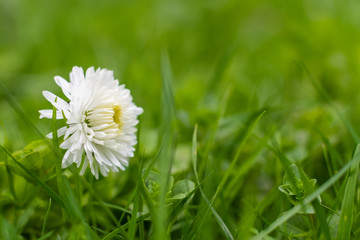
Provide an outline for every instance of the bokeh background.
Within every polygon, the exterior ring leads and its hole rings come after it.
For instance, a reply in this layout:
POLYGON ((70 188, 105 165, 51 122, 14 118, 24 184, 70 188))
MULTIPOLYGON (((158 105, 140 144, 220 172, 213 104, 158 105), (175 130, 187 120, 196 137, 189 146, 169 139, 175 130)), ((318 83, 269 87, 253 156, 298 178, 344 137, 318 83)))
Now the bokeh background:
MULTIPOLYGON (((194 124, 207 117, 207 111, 215 111, 217 99, 208 92, 223 96, 225 87, 232 87, 232 92, 227 111, 231 113, 246 111, 250 108, 260 108, 265 106, 280 107, 280 112, 289 117, 300 108, 314 107, 319 101, 317 94, 299 63, 305 63, 314 76, 330 94, 333 101, 338 102, 350 117, 358 119, 360 42, 360 4, 356 1, 287 1, 283 0, 269 1, 142 1, 111 0, 107 1, 44 1, 0 0, 0 80, 43 133, 49 132, 50 121, 39 121, 37 110, 50 107, 40 92, 49 90, 61 95, 61 91, 53 81, 53 76, 60 75, 67 79, 73 65, 85 67, 91 66, 107 68, 113 70, 117 79, 131 90, 136 103, 144 108, 143 124, 146 129, 159 127, 161 79, 161 55, 164 51, 168 53, 173 70, 174 81, 173 85, 176 104, 184 123, 192 129, 194 124)), ((0 96, 1 143, 4 143, 4 132, 14 149, 21 148, 34 137, 5 100, 4 96, 0 96)))
MULTIPOLYGON (((221 171, 227 167, 236 150, 237 142, 242 138, 250 116, 265 109, 266 113, 257 127, 255 136, 244 148, 244 156, 251 156, 257 160, 247 169, 249 173, 245 178, 247 183, 239 190, 237 210, 225 209, 222 216, 232 213, 231 219, 241 219, 244 206, 241 199, 248 198, 253 202, 282 181, 282 173, 273 170, 277 158, 267 152, 253 156, 259 139, 276 136, 289 159, 303 163, 309 176, 316 176, 320 185, 329 178, 322 155, 320 132, 328 138, 338 151, 342 159, 349 159, 355 142, 341 119, 342 115, 353 127, 356 133, 360 133, 360 2, 353 0, 312 0, 296 1, 278 0, 268 1, 214 0, 202 1, 180 0, 109 0, 105 1, 85 0, 50 1, 46 0, 0 0, 0 81, 33 123, 44 135, 51 131, 51 120, 40 120, 38 110, 51 108, 50 104, 42 97, 42 90, 48 90, 58 95, 64 96, 53 80, 55 74, 67 78, 73 66, 106 68, 114 71, 115 77, 131 90, 135 103, 145 109, 141 121, 141 152, 148 157, 155 155, 161 126, 162 59, 168 55, 171 64, 178 131, 174 165, 176 170, 189 172, 191 141, 194 125, 199 124, 199 139, 211 138, 211 129, 219 112, 224 111, 224 117, 217 132, 212 150, 212 167, 221 171), (229 91, 226 107, 221 102, 229 91)), ((0 90, 0 143, 12 151, 20 149, 39 137, 14 110, 7 97, 0 90)), ((270 219, 274 219, 279 213, 273 214, 280 207, 269 213, 270 219)))

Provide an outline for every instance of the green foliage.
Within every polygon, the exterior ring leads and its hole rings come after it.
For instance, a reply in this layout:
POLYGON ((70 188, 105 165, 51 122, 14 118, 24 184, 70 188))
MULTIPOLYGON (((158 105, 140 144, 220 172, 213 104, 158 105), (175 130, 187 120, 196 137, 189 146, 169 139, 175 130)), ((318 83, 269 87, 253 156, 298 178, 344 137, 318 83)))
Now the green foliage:
POLYGON ((360 132, 360 93, 359 41, 360 35, 359 4, 356 0, 300 1, 246 1, 228 0, 220 1, 158 0, 152 1, 126 0, 92 1, 0 0, 0 239, 279 239, 360 239, 358 148, 360 132), (61 91, 52 80, 56 74, 66 78, 73 65, 102 67, 114 70, 115 77, 130 90, 136 104, 144 109, 135 154, 126 170, 97 180, 87 171, 82 177, 75 165, 62 170, 61 162, 64 151, 58 147, 63 138, 45 139, 45 135, 55 130, 66 121, 39 120, 38 110, 50 108, 50 104, 41 95, 42 90, 49 90, 62 97, 61 91))
MULTIPOLYGON (((315 185, 317 181, 316 179, 308 179, 304 171, 300 168, 294 164, 291 164, 284 174, 283 184, 279 186, 279 190, 287 195, 290 202, 295 205, 301 203, 304 198, 311 194, 314 190, 315 185), (310 187, 305 187, 308 185, 310 187)), ((308 206, 303 206, 301 213, 311 214, 316 213, 311 205, 306 205, 308 206)))
POLYGON ((195 183, 190 180, 189 180, 184 179, 177 182, 176 182, 172 189, 172 194, 171 199, 174 199, 179 200, 183 199, 195 189, 195 183))
MULTIPOLYGON (((51 171, 51 168, 54 167, 54 160, 51 154, 51 147, 48 140, 44 139, 45 140, 37 140, 32 142, 28 145, 24 147, 24 149, 16 151, 13 154, 14 157, 27 168, 31 170, 51 171)), ((11 162, 8 164, 14 168, 14 170, 19 169, 15 163, 11 162)))
POLYGON ((358 175, 358 170, 360 162, 360 145, 358 145, 354 154, 354 158, 353 158, 351 167, 346 182, 346 186, 344 194, 344 197, 341 209, 340 221, 338 230, 337 239, 350 239, 351 235, 351 231, 354 217, 354 203, 356 187, 358 175))
MULTIPOLYGON (((155 201, 158 200, 158 196, 159 198, 161 179, 159 174, 153 171, 149 173, 144 182, 147 189, 151 198, 155 201)), ((171 192, 171 188, 173 187, 174 178, 170 176, 169 180, 170 179, 168 184, 167 185, 166 193, 167 197, 171 192)))

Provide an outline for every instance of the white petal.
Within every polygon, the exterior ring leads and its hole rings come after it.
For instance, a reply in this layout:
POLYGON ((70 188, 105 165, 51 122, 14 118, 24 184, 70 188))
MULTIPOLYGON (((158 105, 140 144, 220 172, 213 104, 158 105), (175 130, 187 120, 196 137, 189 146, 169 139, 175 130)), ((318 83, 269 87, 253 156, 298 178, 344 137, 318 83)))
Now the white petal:
POLYGON ((54 79, 56 83, 62 90, 65 95, 68 99, 71 99, 71 90, 69 82, 64 79, 63 78, 59 76, 55 76, 54 79))
POLYGON ((62 168, 65 168, 69 166, 73 163, 72 160, 73 157, 71 152, 68 149, 65 154, 62 161, 62 168))
POLYGON ((76 163, 78 168, 80 167, 81 163, 81 161, 83 149, 81 149, 74 152, 73 162, 76 163))
MULTIPOLYGON (((63 127, 57 130, 57 136, 60 137, 64 135, 67 129, 67 127, 63 127)), ((52 134, 53 136, 52 132, 48 134, 47 133, 46 137, 51 139, 53 138, 52 134)))
POLYGON ((86 142, 84 147, 86 155, 86 157, 89 161, 90 166, 91 170, 91 172, 92 172, 94 176, 95 174, 94 163, 93 152, 88 148, 91 148, 91 144, 88 143, 90 142, 86 142))
POLYGON ((68 149, 73 146, 78 144, 82 144, 80 142, 76 141, 77 140, 72 137, 71 137, 67 139, 62 143, 61 143, 59 147, 63 149, 68 149))
POLYGON ((80 175, 83 175, 87 167, 89 162, 87 158, 85 158, 82 168, 80 172, 80 175))
MULTIPOLYGON (((47 109, 45 110, 39 110, 40 115, 40 119, 45 118, 52 119, 53 111, 54 110, 47 109)), ((56 119, 63 119, 63 115, 61 111, 57 110, 56 113, 56 119)))
POLYGON ((68 128, 65 134, 64 139, 66 139, 77 130, 79 129, 79 128, 78 124, 74 125, 73 125, 68 128))
POLYGON ((100 171, 102 175, 106 177, 107 175, 108 177, 108 171, 110 170, 106 170, 105 167, 105 166, 100 166, 100 171))
POLYGON ((95 73, 94 67, 91 67, 87 69, 86 72, 86 78, 89 78, 93 77, 93 76, 95 73))
POLYGON ((94 164, 94 168, 95 174, 94 174, 96 179, 100 178, 99 177, 99 164, 95 163, 97 164, 94 164))
POLYGON ((74 66, 70 74, 70 81, 76 84, 77 84, 82 81, 84 81, 84 73, 82 68, 80 67, 74 66))
POLYGON ((43 96, 57 109, 63 112, 64 112, 65 117, 68 118, 70 114, 69 110, 70 108, 69 104, 62 99, 57 96, 54 94, 48 91, 43 91, 43 96))

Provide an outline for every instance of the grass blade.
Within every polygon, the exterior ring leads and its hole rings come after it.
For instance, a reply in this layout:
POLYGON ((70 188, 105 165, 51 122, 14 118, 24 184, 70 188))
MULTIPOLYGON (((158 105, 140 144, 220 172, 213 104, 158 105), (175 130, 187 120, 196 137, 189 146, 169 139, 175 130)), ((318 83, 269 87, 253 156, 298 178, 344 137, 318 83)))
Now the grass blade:
MULTIPOLYGON (((119 225, 117 224, 117 220, 116 218, 112 212, 109 207, 112 207, 105 203, 104 202, 103 200, 99 195, 87 181, 82 177, 76 174, 75 173, 74 166, 70 166, 72 167, 69 169, 73 170, 73 172, 77 182, 81 182, 85 187, 98 202, 99 205, 103 207, 105 211, 109 216, 115 225, 119 225)), ((123 210, 122 208, 121 210, 123 210)))
POLYGON ((136 223, 137 223, 136 219, 138 219, 136 217, 141 209, 141 200, 139 192, 139 185, 141 184, 142 180, 142 176, 141 172, 143 168, 143 161, 140 161, 139 169, 137 172, 137 183, 134 192, 135 198, 133 204, 133 209, 131 214, 131 218, 129 222, 129 231, 128 231, 130 240, 131 239, 135 239, 136 227, 136 223))
MULTIPOLYGON (((199 178, 197 172, 197 125, 195 125, 192 142, 192 149, 193 169, 196 178, 197 184, 199 187, 200 192, 208 207, 212 212, 216 220, 220 226, 223 231, 226 238, 227 239, 233 240, 234 238, 226 225, 219 215, 213 207, 211 202, 208 199, 204 193, 200 184, 199 178)), ((217 194, 220 188, 218 188, 217 191, 214 196, 212 202, 214 201, 217 194)))
MULTIPOLYGON (((126 234, 125 230, 129 228, 130 223, 129 222, 117 228, 105 236, 102 240, 109 240, 114 238, 117 234, 121 233, 126 234)), ((136 223, 143 221, 151 216, 150 213, 146 213, 136 218, 136 223)))
POLYGON ((43 138, 45 137, 40 131, 28 117, 28 116, 11 95, 10 93, 0 81, 0 89, 6 98, 6 99, 10 105, 11 105, 14 110, 25 123, 30 126, 30 128, 34 130, 34 131, 39 137, 43 138))
POLYGON ((52 235, 55 231, 56 230, 53 230, 49 232, 44 235, 42 235, 42 237, 37 240, 45 240, 51 237, 52 235))
POLYGON ((249 137, 253 131, 255 127, 262 117, 266 112, 267 111, 262 111, 257 117, 252 124, 248 127, 244 136, 238 147, 235 155, 231 162, 231 163, 220 183, 219 186, 220 189, 222 189, 224 185, 227 181, 233 171, 238 160, 243 146, 246 141, 249 137))
POLYGON ((46 224, 49 212, 50 212, 51 204, 51 197, 49 200, 49 205, 47 211, 45 215, 42 229, 42 233, 41 236, 44 237, 45 227, 46 229, 46 224))
POLYGON ((5 168, 7 173, 9 185, 11 194, 13 195, 14 199, 17 199, 15 190, 14 179, 13 173, 11 172, 9 167, 8 164, 7 158, 5 155, 4 160, 5 158, 4 164, 5 162, 5 168))
POLYGON ((208 89, 209 89, 208 93, 209 92, 213 91, 214 89, 218 89, 219 85, 222 81, 223 77, 235 54, 239 47, 240 46, 238 41, 235 41, 235 42, 229 45, 227 49, 223 53, 220 57, 214 69, 214 71, 210 79, 209 85, 208 89))
MULTIPOLYGON (((52 120, 52 138, 53 144, 52 148, 55 154, 55 162, 56 176, 58 189, 60 196, 64 197, 65 190, 64 189, 64 182, 63 178, 61 165, 60 160, 61 162, 61 157, 59 156, 62 156, 59 150, 58 139, 56 125, 56 109, 57 108, 53 107, 52 120)), ((63 208, 62 211, 63 219, 65 216, 65 211, 63 208)), ((57 100, 58 99, 55 99, 55 103, 57 100)))
POLYGON ((315 78, 312 74, 311 72, 304 62, 300 61, 297 61, 298 65, 303 69, 308 76, 315 89, 317 90, 319 94, 327 103, 334 111, 345 126, 349 132, 356 143, 360 143, 360 138, 356 133, 353 127, 343 114, 338 107, 331 103, 331 98, 324 88, 321 85, 315 78))
POLYGON ((330 187, 344 175, 349 169, 352 164, 352 161, 350 161, 333 176, 311 194, 304 199, 301 204, 298 204, 291 209, 286 212, 280 217, 277 219, 264 230, 261 232, 256 236, 251 239, 253 240, 260 240, 262 239, 270 233, 289 219, 302 209, 303 206, 310 203, 330 187))
POLYGON ((159 173, 159 190, 158 205, 155 212, 153 221, 155 229, 154 233, 156 239, 168 239, 169 237, 166 231, 168 225, 167 218, 167 208, 165 203, 170 181, 170 176, 173 158, 176 135, 177 130, 176 125, 176 117, 174 100, 172 90, 172 75, 170 61, 167 53, 163 53, 161 61, 162 71, 162 124, 161 133, 163 137, 163 144, 160 152, 159 153, 158 165, 159 173))
MULTIPOLYGON (((331 238, 329 227, 328 223, 327 222, 324 210, 320 204, 321 203, 317 200, 315 200, 312 205, 313 205, 316 215, 317 218, 320 225, 320 228, 326 240, 330 240, 331 238)), ((320 237, 319 235, 318 237, 320 237)))
POLYGON ((351 166, 350 171, 348 176, 345 190, 344 197, 341 209, 340 222, 338 232, 337 239, 342 240, 346 240, 350 239, 351 232, 353 221, 353 214, 356 185, 357 179, 360 160, 360 144, 358 144, 352 161, 351 162, 351 166))
POLYGON ((28 174, 31 179, 32 179, 37 183, 45 190, 47 191, 50 196, 54 199, 63 207, 65 207, 65 204, 63 199, 52 189, 38 177, 29 170, 13 157, 11 153, 1 145, 0 146, 0 147, 18 166, 28 174))

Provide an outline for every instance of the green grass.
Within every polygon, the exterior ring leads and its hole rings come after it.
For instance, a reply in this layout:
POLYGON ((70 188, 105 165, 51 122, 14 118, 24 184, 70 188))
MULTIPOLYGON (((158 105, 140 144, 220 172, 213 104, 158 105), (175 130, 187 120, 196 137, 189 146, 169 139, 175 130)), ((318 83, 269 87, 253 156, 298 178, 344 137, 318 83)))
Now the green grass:
POLYGON ((359 4, 356 0, 342 1, 248 1, 226 0, 222 1, 156 0, 62 1, 58 3, 42 0, 29 2, 0 0, 0 239, 244 239, 360 239, 359 184, 360 82, 360 37, 359 4), (44 89, 64 97, 52 78, 56 75, 66 78, 74 65, 86 68, 92 66, 113 69, 116 78, 130 89, 135 103, 144 109, 138 128, 138 142, 134 157, 125 171, 95 179, 88 170, 82 177, 75 165, 62 170, 61 161, 64 151, 58 147, 64 139, 46 139, 45 135, 64 125, 64 121, 39 119, 38 110, 52 107, 40 94, 44 89))

